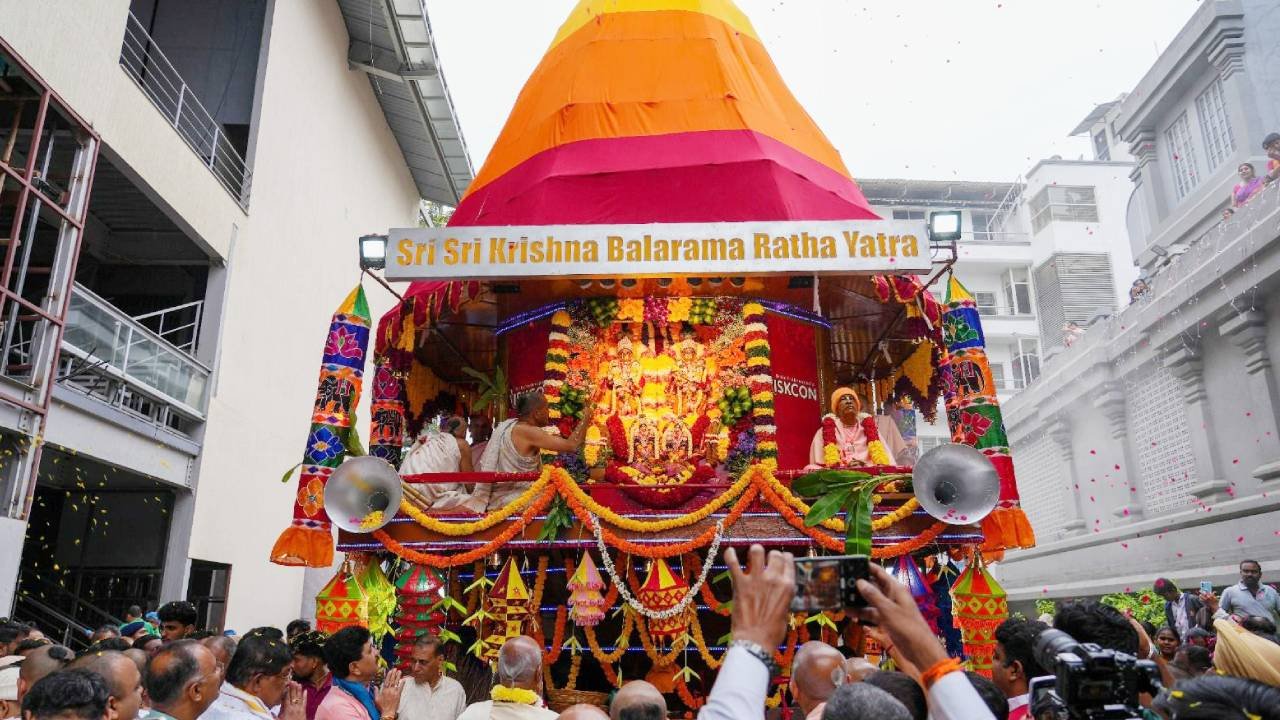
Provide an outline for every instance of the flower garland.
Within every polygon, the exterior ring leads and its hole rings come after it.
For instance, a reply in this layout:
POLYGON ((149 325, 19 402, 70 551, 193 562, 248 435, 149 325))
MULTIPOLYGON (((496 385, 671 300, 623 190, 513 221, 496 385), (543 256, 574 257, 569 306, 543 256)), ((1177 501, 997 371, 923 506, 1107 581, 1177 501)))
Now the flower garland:
POLYGON ((676 678, 675 688, 678 696, 685 706, 692 710, 699 710, 705 703, 705 699, 701 698, 695 698, 690 691, 683 675, 676 678))
POLYGON ((642 648, 653 663, 654 667, 666 667, 674 664, 675 660, 687 645, 687 639, 682 636, 674 641, 669 652, 664 655, 659 653, 648 632, 644 623, 637 623, 637 634, 640 640, 642 648))
POLYGON ((868 444, 868 457, 872 465, 881 466, 887 466, 892 464, 886 448, 880 437, 874 416, 864 414, 861 420, 861 425, 868 444))
POLYGON ((822 421, 823 453, 823 463, 825 467, 831 468, 839 466, 841 459, 837 437, 836 419, 834 415, 828 414, 823 416, 822 421))
POLYGON ((770 347, 763 305, 751 301, 742 306, 742 321, 744 325, 744 345, 749 375, 748 382, 752 400, 752 420, 756 437, 755 456, 760 463, 772 470, 777 468, 777 449, 770 347))
POLYGON ((536 516, 547 508, 556 494, 553 490, 549 489, 529 505, 519 519, 511 524, 491 540, 469 551, 458 554, 438 555, 422 552, 406 547, 392 537, 383 528, 372 533, 389 551, 408 561, 437 568, 451 567, 472 562, 492 554, 525 529, 536 516))
MULTIPOLYGON (((803 515, 809 512, 810 506, 779 481, 770 473, 766 478, 769 487, 773 494, 780 502, 790 506, 803 515)), ((919 500, 913 496, 906 501, 896 510, 880 518, 873 520, 872 525, 873 531, 882 531, 912 515, 919 507, 919 500)), ((846 528, 845 522, 837 516, 821 522, 822 527, 838 532, 844 532, 846 528)))
POLYGON ((424 528, 433 532, 454 537, 471 535, 491 528, 515 514, 519 509, 527 506, 531 501, 545 490, 550 483, 552 466, 544 468, 539 478, 524 492, 501 508, 475 521, 457 523, 441 521, 427 514, 406 498, 401 505, 402 510, 424 528))
POLYGON ((605 653, 599 643, 595 627, 584 628, 584 632, 593 655, 603 668, 619 661, 626 652, 635 624, 635 617, 633 613, 625 610, 623 622, 619 637, 613 653, 605 653))
POLYGON ((572 323, 571 317, 567 311, 561 309, 552 315, 548 347, 545 358, 543 391, 548 405, 548 416, 553 425, 562 418, 561 405, 561 392, 568 374, 571 351, 568 332, 572 323))
MULTIPOLYGON (((844 549, 844 541, 813 528, 805 526, 803 517, 795 512, 791 507, 775 494, 772 488, 766 485, 760 488, 765 496, 766 500, 780 512, 790 525, 804 533, 822 547, 829 550, 838 552, 844 549)), ((947 524, 939 521, 914 538, 893 545, 873 548, 871 554, 873 558, 889 558, 911 553, 932 542, 947 528, 947 524)))
POLYGON ((494 686, 491 691, 491 699, 495 702, 505 702, 526 705, 538 705, 541 699, 539 695, 534 691, 520 688, 513 688, 498 684, 494 686))
POLYGON ((550 478, 555 488, 568 502, 571 508, 580 520, 586 522, 588 516, 597 516, 615 527, 634 532, 653 533, 685 527, 700 522, 721 509, 752 483, 751 478, 745 474, 716 498, 697 510, 682 516, 658 521, 641 521, 623 516, 596 501, 578 485, 565 475, 552 471, 550 478))
POLYGON ((552 678, 550 670, 550 666, 553 662, 544 663, 544 674, 549 690, 553 692, 563 692, 572 691, 576 689, 577 682, 581 667, 582 655, 575 653, 571 659, 570 671, 565 685, 561 687, 556 687, 552 678))
MULTIPOLYGON (((544 665, 552 665, 557 661, 562 653, 567 620, 567 609, 563 606, 559 606, 556 610, 552 640, 550 648, 543 656, 544 665)), ((531 607, 536 607, 535 603, 531 603, 531 607)))
MULTIPOLYGON (((705 583, 701 589, 701 596, 710 609, 716 614, 727 617, 731 614, 731 609, 724 606, 727 604, 719 600, 715 596, 710 583, 705 583)), ((702 561, 696 554, 690 553, 682 559, 695 569, 694 572, 700 573, 702 569, 702 561)))
MULTIPOLYGON (((634 610, 647 618, 655 620, 665 620, 681 614, 686 610, 697 595, 709 576, 712 563, 706 561, 696 581, 677 604, 667 609, 659 611, 651 610, 633 596, 625 580, 618 573, 608 552, 598 519, 592 516, 590 525, 595 535, 598 549, 601 554, 605 571, 618 589, 621 599, 634 610)), ((725 522, 722 518, 713 528, 715 532, 707 558, 713 558, 717 555, 723 536, 725 522)))
POLYGON ((707 667, 713 670, 717 669, 722 665, 724 660, 723 655, 717 659, 711 652, 705 640, 700 622, 695 615, 691 623, 691 634, 695 648, 707 667))

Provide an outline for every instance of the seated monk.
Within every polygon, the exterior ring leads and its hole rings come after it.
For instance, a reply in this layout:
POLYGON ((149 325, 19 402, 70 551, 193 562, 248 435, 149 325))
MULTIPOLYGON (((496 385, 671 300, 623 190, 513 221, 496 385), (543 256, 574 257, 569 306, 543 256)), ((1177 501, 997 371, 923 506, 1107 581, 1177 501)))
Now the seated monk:
MULTIPOLYGON (((867 437, 862 426, 862 421, 870 416, 861 412, 860 400, 852 389, 841 387, 832 392, 830 407, 835 420, 836 438, 842 466, 870 465, 867 437)), ((899 456, 905 456, 906 444, 896 423, 889 416, 879 415, 875 418, 876 427, 889 457, 889 465, 895 465, 899 456)), ((823 429, 820 427, 813 437, 810 453, 810 464, 805 469, 817 469, 825 466, 823 429)))
MULTIPOLYGON (((522 394, 516 401, 517 417, 501 422, 494 430, 477 469, 482 472, 513 473, 533 473, 539 471, 541 466, 540 449, 556 453, 575 452, 582 447, 594 412, 594 404, 586 406, 582 419, 567 439, 545 429, 550 423, 548 403, 541 390, 522 394)), ((527 490, 532 482, 506 482, 502 483, 477 483, 473 494, 466 504, 469 509, 479 513, 502 507, 527 490)))
MULTIPOLYGON (((411 448, 400 469, 402 475, 411 475, 430 473, 473 472, 472 449, 466 442, 466 423, 459 417, 453 416, 445 423, 443 431, 434 427, 427 427, 411 448)), ((432 502, 431 509, 451 509, 462 505, 470 498, 460 483, 423 483, 415 486, 418 492, 432 502)))

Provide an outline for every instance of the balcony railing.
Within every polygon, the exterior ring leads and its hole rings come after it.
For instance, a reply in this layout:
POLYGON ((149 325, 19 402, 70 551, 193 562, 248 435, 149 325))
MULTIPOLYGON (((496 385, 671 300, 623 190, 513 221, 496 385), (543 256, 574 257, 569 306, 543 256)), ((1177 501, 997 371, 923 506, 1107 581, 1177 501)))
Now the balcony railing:
POLYGON ((244 159, 230 142, 221 126, 203 106, 173 65, 149 35, 140 21, 130 11, 121 50, 120 65, 243 209, 247 208, 252 174, 244 159))
POLYGON ((210 370, 192 357, 87 289, 76 284, 70 301, 61 352, 60 382, 132 414, 188 436, 193 426, 204 421, 210 370))
POLYGON ((962 236, 960 244, 990 244, 1013 245, 1029 245, 1031 239, 1029 233, 1015 232, 975 231, 962 236))
POLYGON ((1034 319, 1035 317, 1034 313, 1030 311, 1023 311, 1009 306, 1001 305, 977 305, 978 314, 984 317, 1004 317, 1034 319))

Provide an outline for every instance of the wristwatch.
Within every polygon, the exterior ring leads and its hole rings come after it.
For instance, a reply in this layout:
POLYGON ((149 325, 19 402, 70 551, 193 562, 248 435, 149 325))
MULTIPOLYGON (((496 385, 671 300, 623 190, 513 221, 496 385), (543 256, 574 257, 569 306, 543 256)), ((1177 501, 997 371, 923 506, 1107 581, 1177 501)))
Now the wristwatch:
POLYGON ((740 639, 731 641, 729 648, 739 647, 764 664, 771 677, 778 675, 781 670, 775 661, 772 652, 766 649, 759 644, 748 640, 742 640, 740 639))

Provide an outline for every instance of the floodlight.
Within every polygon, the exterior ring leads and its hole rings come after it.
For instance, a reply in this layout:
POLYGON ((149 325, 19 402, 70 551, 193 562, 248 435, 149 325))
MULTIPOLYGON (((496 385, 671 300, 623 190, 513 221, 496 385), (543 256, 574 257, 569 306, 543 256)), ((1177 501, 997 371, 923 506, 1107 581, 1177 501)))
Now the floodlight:
POLYGON ((388 240, 387 235, 362 235, 359 239, 359 249, 360 265, 363 270, 380 269, 386 268, 386 252, 388 240))
POLYGON ((959 240, 961 235, 961 211, 938 211, 929 213, 929 232, 930 240, 934 242, 954 242, 959 240))

